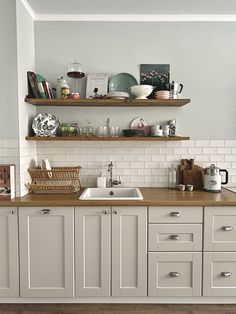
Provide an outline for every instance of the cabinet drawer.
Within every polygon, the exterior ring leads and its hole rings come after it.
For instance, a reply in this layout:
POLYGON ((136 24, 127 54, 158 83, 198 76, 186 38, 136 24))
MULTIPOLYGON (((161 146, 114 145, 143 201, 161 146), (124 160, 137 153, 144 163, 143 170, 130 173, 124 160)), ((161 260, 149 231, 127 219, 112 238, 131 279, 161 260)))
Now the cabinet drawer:
POLYGON ((149 261, 149 275, 148 296, 201 296, 201 272, 202 254, 199 252, 190 253, 184 252, 177 253, 148 253, 149 261))
POLYGON ((206 207, 205 209, 204 230, 205 234, 204 241, 204 251, 236 251, 236 207, 220 206, 222 207, 206 207))
POLYGON ((204 255, 203 292, 203 296, 236 296, 236 252, 205 252, 204 255))
POLYGON ((203 208, 200 206, 193 207, 187 206, 150 206, 149 209, 149 223, 202 223, 202 218, 203 208))
POLYGON ((201 251, 202 247, 202 224, 149 224, 149 230, 148 228, 149 236, 149 245, 148 247, 149 251, 201 251))

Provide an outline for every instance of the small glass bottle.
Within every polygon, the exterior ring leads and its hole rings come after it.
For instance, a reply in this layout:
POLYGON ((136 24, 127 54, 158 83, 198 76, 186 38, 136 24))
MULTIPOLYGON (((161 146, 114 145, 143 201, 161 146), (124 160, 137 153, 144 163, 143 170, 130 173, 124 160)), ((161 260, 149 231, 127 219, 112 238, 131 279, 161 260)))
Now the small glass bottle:
POLYGON ((177 188, 176 187, 177 181, 177 171, 174 165, 175 164, 171 164, 171 165, 168 169, 168 188, 173 189, 177 188))

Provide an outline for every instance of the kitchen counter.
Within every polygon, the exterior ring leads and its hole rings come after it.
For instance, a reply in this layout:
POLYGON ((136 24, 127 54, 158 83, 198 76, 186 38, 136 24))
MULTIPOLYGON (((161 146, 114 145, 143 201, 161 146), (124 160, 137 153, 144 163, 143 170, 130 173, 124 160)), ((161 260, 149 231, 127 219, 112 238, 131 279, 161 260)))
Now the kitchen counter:
POLYGON ((133 206, 153 205, 159 206, 186 205, 197 206, 236 206, 236 193, 234 193, 225 189, 222 189, 221 193, 215 193, 200 191, 196 191, 190 192, 186 191, 182 192, 177 190, 165 188, 139 188, 144 198, 143 200, 103 200, 95 201, 79 200, 79 197, 84 189, 80 192, 75 194, 28 194, 24 197, 20 197, 10 200, 0 200, 0 206, 99 206, 133 206))

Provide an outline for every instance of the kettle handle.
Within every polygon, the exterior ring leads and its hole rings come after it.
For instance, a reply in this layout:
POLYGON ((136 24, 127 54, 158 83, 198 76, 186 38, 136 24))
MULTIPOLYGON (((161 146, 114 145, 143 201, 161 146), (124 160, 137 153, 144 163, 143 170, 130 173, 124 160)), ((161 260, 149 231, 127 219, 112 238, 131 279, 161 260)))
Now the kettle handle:
POLYGON ((179 84, 180 88, 179 92, 177 93, 181 93, 183 88, 183 84, 179 84))
POLYGON ((220 172, 225 172, 226 176, 225 178, 225 182, 221 182, 221 184, 227 184, 228 182, 228 171, 224 169, 220 169, 220 172))

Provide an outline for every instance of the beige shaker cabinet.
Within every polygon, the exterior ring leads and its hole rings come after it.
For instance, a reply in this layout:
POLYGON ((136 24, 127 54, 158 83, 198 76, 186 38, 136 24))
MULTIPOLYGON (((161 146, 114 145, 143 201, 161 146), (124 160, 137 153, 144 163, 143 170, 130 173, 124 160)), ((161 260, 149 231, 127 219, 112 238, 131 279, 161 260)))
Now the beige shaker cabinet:
POLYGON ((1 250, 0 259, 0 297, 2 298, 19 297, 19 278, 18 255, 18 239, 17 212, 17 208, 13 207, 0 207, 0 246, 1 250))
POLYGON ((21 207, 19 210, 20 270, 20 297, 73 297, 73 292, 74 260, 74 207, 21 207))
POLYGON ((76 207, 75 212, 75 245, 76 297, 85 296, 147 296, 147 215, 147 208, 142 206, 114 207, 90 206, 92 207, 76 207))
POLYGON ((148 286, 148 295, 152 297, 157 296, 162 296, 166 297, 171 296, 201 296, 201 288, 202 266, 202 256, 201 252, 148 252, 149 261, 148 268, 149 269, 148 286))
POLYGON ((204 251, 236 251, 236 206, 206 206, 205 209, 205 220, 204 227, 205 225, 204 234, 204 251))
POLYGON ((81 206, 75 208, 75 275, 76 297, 87 296, 110 296, 110 257, 111 249, 110 245, 111 221, 111 208, 109 207, 96 206, 92 207, 81 206))

